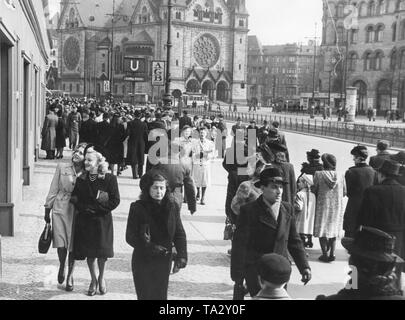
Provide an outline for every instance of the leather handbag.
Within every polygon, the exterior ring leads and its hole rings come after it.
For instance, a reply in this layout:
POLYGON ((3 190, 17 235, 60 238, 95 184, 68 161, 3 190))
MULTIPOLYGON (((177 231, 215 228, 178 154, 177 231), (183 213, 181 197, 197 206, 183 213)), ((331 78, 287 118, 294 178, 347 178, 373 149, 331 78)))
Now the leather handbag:
POLYGON ((233 238, 234 231, 234 227, 228 218, 227 217, 226 225, 224 231, 224 240, 232 240, 233 238))
POLYGON ((51 224, 47 223, 43 231, 39 240, 38 246, 38 250, 40 254, 47 254, 49 250, 52 240, 52 229, 51 224))

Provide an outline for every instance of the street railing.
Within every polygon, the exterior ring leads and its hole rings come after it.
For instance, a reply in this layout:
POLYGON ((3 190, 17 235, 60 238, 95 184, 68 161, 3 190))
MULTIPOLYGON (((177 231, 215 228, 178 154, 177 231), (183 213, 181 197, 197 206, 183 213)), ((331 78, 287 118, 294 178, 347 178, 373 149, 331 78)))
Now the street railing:
POLYGON ((255 114, 239 112, 219 111, 205 111, 205 109, 190 109, 190 114, 194 114, 200 116, 209 116, 222 114, 225 120, 232 121, 236 121, 240 117, 244 123, 249 123, 253 118, 259 127, 265 120, 270 124, 275 121, 278 121, 282 130, 313 135, 336 138, 351 141, 355 143, 365 143, 375 145, 381 140, 386 140, 390 142, 392 147, 403 149, 405 148, 405 128, 361 124, 313 119, 296 118, 287 116, 255 114))

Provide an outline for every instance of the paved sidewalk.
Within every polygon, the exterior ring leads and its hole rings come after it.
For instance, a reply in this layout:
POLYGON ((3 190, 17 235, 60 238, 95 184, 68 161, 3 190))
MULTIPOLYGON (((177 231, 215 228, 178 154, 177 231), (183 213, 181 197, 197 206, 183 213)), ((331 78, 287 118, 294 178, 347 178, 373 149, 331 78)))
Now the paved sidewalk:
MULTIPOLYGON (((130 300, 136 299, 131 270, 131 259, 132 251, 125 241, 125 231, 130 203, 136 200, 139 194, 139 182, 131 179, 129 169, 119 180, 121 203, 117 210, 113 213, 115 238, 114 240, 115 258, 108 261, 106 273, 108 292, 107 296, 86 297, 90 277, 85 262, 78 262, 75 272, 75 290, 72 294, 65 292, 62 286, 57 285, 58 260, 56 250, 51 249, 48 255, 38 255, 37 250, 38 238, 44 227, 43 214, 43 205, 57 162, 41 160, 36 165, 34 178, 31 186, 24 188, 23 210, 16 226, 16 236, 12 238, 3 238, 3 278, 0 284, 0 299, 23 300, 130 300)), ((227 181, 226 172, 222 169, 221 160, 215 160, 212 169, 213 184, 207 191, 207 207, 198 206, 198 213, 192 216, 183 208, 182 217, 188 239, 189 263, 186 269, 170 278, 169 300, 232 300, 233 286, 229 270, 230 260, 226 253, 230 246, 230 241, 222 241, 225 217, 224 209, 227 181)), ((344 287, 347 271, 347 254, 339 244, 337 260, 334 264, 322 264, 317 259, 321 253, 318 244, 315 249, 309 251, 311 266, 313 270, 313 279, 306 287, 301 284, 297 268, 293 267, 293 276, 289 288, 290 294, 296 299, 313 299, 319 294, 332 294, 344 287)), ((300 165, 305 159, 305 151, 317 146, 322 152, 337 152, 340 171, 346 170, 351 164, 350 151, 353 145, 341 142, 287 133, 287 138, 296 170, 299 171, 300 165)))

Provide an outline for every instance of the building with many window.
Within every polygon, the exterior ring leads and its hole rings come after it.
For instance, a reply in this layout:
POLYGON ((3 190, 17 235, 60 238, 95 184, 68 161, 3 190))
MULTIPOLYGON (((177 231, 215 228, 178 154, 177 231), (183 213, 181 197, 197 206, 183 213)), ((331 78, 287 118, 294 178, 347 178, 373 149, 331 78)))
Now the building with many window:
POLYGON ((2 0, 0 4, 0 236, 13 236, 18 222, 22 202, 23 186, 30 184, 33 172, 34 163, 38 157, 41 135, 41 129, 45 114, 45 100, 46 92, 45 77, 50 51, 43 8, 41 1, 29 0, 22 1, 12 0, 2 0))
MULTIPOLYGON (((70 92, 72 96, 89 96, 104 97, 106 93, 103 83, 112 78, 112 93, 117 99, 130 100, 130 95, 134 90, 138 93, 145 93, 156 98, 160 96, 164 87, 151 87, 150 71, 144 81, 137 82, 134 89, 131 82, 125 81, 126 73, 124 61, 125 57, 138 57, 145 58, 148 65, 154 60, 166 61, 167 25, 167 0, 117 0, 115 9, 111 0, 89 0, 76 2, 65 0, 62 5, 58 27, 59 47, 59 75, 62 81, 60 90, 70 92)), ((208 95, 211 100, 242 103, 246 102, 248 26, 248 14, 244 0, 177 0, 173 2, 172 17, 172 30, 171 91, 177 95, 185 92, 202 93, 208 95)))
POLYGON ((318 61, 319 59, 318 50, 315 56, 315 44, 311 41, 308 45, 296 44, 262 46, 256 36, 249 36, 248 61, 248 101, 259 101, 266 105, 277 102, 284 103, 288 102, 294 104, 298 102, 302 93, 318 91, 319 87, 318 77, 319 73, 318 61))
POLYGON ((365 113, 370 108, 376 108, 379 114, 384 115, 390 109, 405 111, 405 0, 383 0, 349 1, 330 0, 324 2, 322 52, 323 56, 322 63, 321 81, 323 89, 328 88, 329 79, 332 91, 341 92, 344 98, 345 87, 358 87, 357 113, 365 113))

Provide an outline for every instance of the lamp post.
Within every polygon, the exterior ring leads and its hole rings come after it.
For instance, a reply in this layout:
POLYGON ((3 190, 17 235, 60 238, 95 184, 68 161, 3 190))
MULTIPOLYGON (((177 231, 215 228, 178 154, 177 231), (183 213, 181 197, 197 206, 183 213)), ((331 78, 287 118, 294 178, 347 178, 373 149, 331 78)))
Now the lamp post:
POLYGON ((163 99, 164 107, 170 110, 172 102, 172 97, 170 92, 171 76, 170 66, 171 58, 171 50, 172 46, 171 39, 171 29, 172 19, 171 21, 172 15, 172 0, 168 0, 168 16, 167 14, 168 22, 168 31, 167 35, 168 35, 166 48, 167 47, 166 71, 165 92, 163 99))

